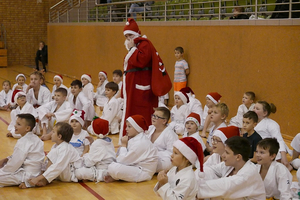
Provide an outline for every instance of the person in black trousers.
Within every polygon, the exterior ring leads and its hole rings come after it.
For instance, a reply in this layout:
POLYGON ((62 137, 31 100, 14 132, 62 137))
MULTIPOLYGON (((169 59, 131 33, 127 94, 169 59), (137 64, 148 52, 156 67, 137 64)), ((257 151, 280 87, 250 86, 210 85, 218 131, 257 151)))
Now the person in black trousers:
POLYGON ((48 57, 47 46, 42 40, 39 44, 39 48, 36 54, 35 63, 36 61, 36 70, 39 70, 39 61, 41 61, 43 65, 43 69, 45 73, 46 71, 46 65, 48 62, 48 57))

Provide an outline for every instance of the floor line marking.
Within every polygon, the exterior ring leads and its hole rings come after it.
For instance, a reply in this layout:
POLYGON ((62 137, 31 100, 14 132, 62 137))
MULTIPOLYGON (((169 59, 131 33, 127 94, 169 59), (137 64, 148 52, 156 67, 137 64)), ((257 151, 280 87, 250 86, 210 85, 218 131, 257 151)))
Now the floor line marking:
POLYGON ((101 200, 106 200, 102 197, 92 189, 83 182, 80 182, 78 183, 82 186, 88 191, 92 194, 98 199, 101 200))

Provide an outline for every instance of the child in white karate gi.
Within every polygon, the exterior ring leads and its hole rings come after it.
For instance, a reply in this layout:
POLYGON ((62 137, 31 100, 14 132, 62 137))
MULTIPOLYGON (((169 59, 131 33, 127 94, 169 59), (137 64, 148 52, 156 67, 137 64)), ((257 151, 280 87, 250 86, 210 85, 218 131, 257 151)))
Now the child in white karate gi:
POLYGON ((72 126, 73 130, 73 134, 71 139, 69 143, 76 149, 81 157, 88 152, 90 147, 90 143, 88 139, 86 138, 89 137, 89 133, 81 128, 84 126, 84 111, 82 111, 74 109, 71 116, 69 120, 69 124, 72 126))
POLYGON ((63 83, 63 79, 62 75, 55 75, 53 79, 54 84, 53 87, 51 97, 52 95, 52 99, 54 99, 55 91, 59 88, 63 88, 67 90, 68 93, 68 89, 63 83))
POLYGON ((30 114, 18 114, 17 117, 15 127, 15 133, 22 136, 17 142, 14 148, 13 154, 10 156, 1 160, 0 161, 0 187, 17 185, 21 188, 31 187, 28 182, 30 178, 34 177, 39 175, 41 170, 42 164, 45 156, 44 151, 44 144, 32 131, 36 124, 36 121, 34 116, 30 114))
POLYGON ((279 144, 275 138, 266 138, 262 140, 257 144, 256 154, 257 160, 257 168, 264 182, 265 189, 266 193, 266 198, 269 199, 291 200, 292 198, 292 194, 290 189, 292 181, 292 176, 288 169, 283 164, 276 161, 275 160, 277 154, 279 149, 279 144))
MULTIPOLYGON (((299 171, 297 171, 297 178, 298 176, 298 172, 299 174, 300 175, 300 171, 298 169, 300 168, 300 161, 299 157, 300 153, 300 133, 298 133, 293 139, 291 143, 291 147, 293 148, 293 152, 292 157, 289 168, 290 172, 293 168, 299 171)), ((300 180, 300 176, 299 177, 298 179, 300 180)))
POLYGON ((162 96, 159 96, 158 101, 158 106, 160 107, 164 107, 169 108, 167 107, 169 98, 169 94, 168 93, 162 96))
POLYGON ((82 85, 82 89, 83 87, 82 91, 84 94, 91 102, 93 104, 94 91, 94 87, 91 82, 92 80, 91 75, 87 74, 83 74, 81 77, 82 85))
POLYGON ((116 96, 117 99, 120 95, 121 90, 122 86, 122 78, 123 74, 121 70, 117 69, 118 70, 114 70, 113 73, 113 82, 117 84, 118 84, 118 92, 115 94, 119 96, 116 96))
POLYGON ((201 136, 202 137, 206 138, 206 131, 207 133, 210 129, 212 125, 210 119, 210 115, 212 112, 212 108, 220 102, 220 98, 222 97, 219 93, 215 92, 211 92, 206 95, 206 105, 204 106, 203 117, 203 128, 201 136))
POLYGON ((259 174, 255 165, 249 160, 250 148, 250 144, 247 139, 239 136, 235 136, 230 138, 225 141, 225 151, 222 156, 224 162, 205 168, 203 178, 203 173, 198 173, 198 192, 197 197, 201 199, 208 198, 238 199, 250 199, 261 200, 266 199, 266 196, 263 182, 259 174))
POLYGON ((27 95, 26 97, 28 102, 34 106, 34 108, 37 108, 42 105, 51 101, 51 94, 48 88, 42 86, 42 79, 43 75, 40 72, 36 71, 30 74, 30 83, 28 86, 27 91, 28 89, 27 95))
POLYGON ((139 115, 134 115, 126 119, 126 136, 121 137, 121 146, 118 151, 117 155, 116 162, 112 162, 108 167, 108 174, 104 177, 104 181, 108 183, 117 180, 122 180, 130 182, 140 182, 144 181, 151 180, 153 175, 156 171, 158 159, 157 153, 157 149, 153 145, 151 141, 146 137, 144 132, 148 127, 146 121, 143 116, 139 115))
POLYGON ((70 103, 66 101, 67 95, 67 90, 64 88, 58 88, 54 93, 54 101, 52 101, 43 105, 38 108, 37 109, 39 117, 43 131, 43 135, 41 137, 42 140, 50 140, 51 138, 51 132, 55 124, 55 123, 68 120, 71 114, 73 109, 71 107, 70 103))
POLYGON ((93 181, 97 182, 104 181, 104 177, 107 173, 107 169, 109 164, 116 160, 116 155, 114 147, 112 140, 107 136, 109 132, 109 125, 108 121, 100 118, 96 118, 91 124, 93 133, 93 135, 97 135, 98 138, 94 141, 91 141, 90 151, 83 155, 83 167, 76 169, 75 174, 78 180, 86 180, 93 181))
POLYGON ((78 181, 75 175, 75 168, 79 168, 82 167, 82 161, 78 153, 75 149, 69 142, 73 134, 73 129, 68 123, 62 122, 58 122, 54 127, 52 133, 51 140, 55 143, 52 147, 50 151, 47 155, 47 164, 46 171, 42 174, 37 177, 30 179, 29 182, 31 186, 45 186, 50 183, 56 178, 64 182, 72 182, 70 181, 76 182, 78 181))
POLYGON ((178 141, 178 135, 168 126, 168 122, 170 117, 170 111, 165 107, 157 107, 159 108, 154 108, 154 112, 152 115, 152 125, 149 126, 147 136, 156 148, 157 148, 158 152, 158 163, 157 167, 156 172, 159 172, 163 170, 169 170, 172 166, 171 160, 171 156, 173 151, 173 144, 177 139, 178 141))
MULTIPOLYGON (((9 133, 7 133, 7 137, 21 138, 21 135, 16 133, 15 130, 15 126, 18 114, 24 114, 26 113, 31 114, 36 118, 38 118, 38 115, 35 108, 34 108, 32 104, 28 103, 26 100, 26 94, 21 90, 14 90, 16 91, 14 94, 13 99, 14 97, 14 102, 16 102, 18 106, 16 109, 12 110, 10 114, 11 118, 11 121, 8 127, 8 129, 9 133)), ((32 131, 32 132, 36 133, 36 129, 35 127, 32 131)))
POLYGON ((229 127, 231 125, 236 126, 240 128, 244 127, 243 126, 243 115, 249 111, 252 111, 254 108, 255 103, 253 103, 255 99, 255 93, 250 91, 245 93, 244 94, 242 99, 242 103, 238 108, 237 115, 232 118, 231 119, 229 123, 229 127))
POLYGON ((158 182, 154 188, 155 193, 163 199, 165 200, 182 199, 190 200, 194 200, 197 194, 198 187, 196 178, 194 174, 193 166, 197 160, 200 164, 200 168, 199 171, 203 172, 203 152, 201 144, 193 137, 187 137, 176 141, 173 146, 173 153, 171 157, 172 162, 173 166, 168 172, 166 170, 159 172, 157 178, 158 182))
POLYGON ((28 85, 24 82, 26 81, 26 76, 23 74, 18 74, 16 77, 16 82, 18 82, 13 85, 12 91, 17 90, 23 90, 25 93, 27 90, 28 85))
POLYGON ((11 89, 11 85, 10 81, 6 80, 2 82, 2 89, 3 89, 0 93, 0 110, 3 110, 10 111, 11 105, 12 93, 13 93, 11 89))
POLYGON ((189 98, 185 92, 177 92, 174 94, 175 104, 171 110, 171 122, 169 125, 174 131, 176 133, 179 135, 183 135, 184 131, 185 124, 185 120, 190 113, 190 111, 187 105, 188 101, 189 103, 189 98))
POLYGON ((94 95, 94 99, 96 103, 94 103, 98 106, 99 106, 101 112, 103 109, 104 105, 107 101, 108 100, 105 94, 105 86, 108 82, 107 77, 107 73, 104 71, 100 71, 98 75, 99 79, 99 82, 97 86, 97 91, 94 95))

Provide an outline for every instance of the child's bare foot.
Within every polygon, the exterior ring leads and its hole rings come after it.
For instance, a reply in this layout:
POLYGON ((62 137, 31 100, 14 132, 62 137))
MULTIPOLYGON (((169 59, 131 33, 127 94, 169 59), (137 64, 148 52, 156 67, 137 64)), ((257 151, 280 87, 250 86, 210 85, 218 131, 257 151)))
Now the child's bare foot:
POLYGON ((116 180, 114 179, 109 175, 105 175, 107 176, 104 176, 104 182, 109 183, 113 182, 116 180))
POLYGON ((11 135, 13 134, 9 132, 9 134, 8 132, 6 136, 9 137, 14 137, 11 135))
POLYGON ((49 182, 45 179, 43 179, 39 181, 36 185, 36 186, 41 187, 46 186, 48 183, 49 182))
POLYGON ((51 138, 51 132, 47 134, 43 134, 40 138, 42 141, 50 140, 51 138))
POLYGON ((203 138, 206 138, 206 134, 205 133, 201 133, 201 135, 199 135, 203 138))
POLYGON ((26 185, 23 181, 19 186, 20 189, 27 189, 26 185))

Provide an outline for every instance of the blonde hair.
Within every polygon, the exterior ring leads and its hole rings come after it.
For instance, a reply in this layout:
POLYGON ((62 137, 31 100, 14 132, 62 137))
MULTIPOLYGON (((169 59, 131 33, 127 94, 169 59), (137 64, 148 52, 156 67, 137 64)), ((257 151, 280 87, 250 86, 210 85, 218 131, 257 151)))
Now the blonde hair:
POLYGON ((224 116, 228 117, 229 111, 229 110, 228 106, 224 103, 218 103, 215 107, 219 109, 220 109, 222 115, 226 115, 224 116))

